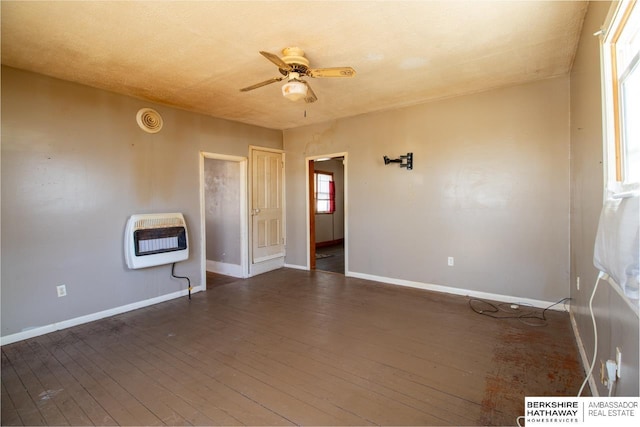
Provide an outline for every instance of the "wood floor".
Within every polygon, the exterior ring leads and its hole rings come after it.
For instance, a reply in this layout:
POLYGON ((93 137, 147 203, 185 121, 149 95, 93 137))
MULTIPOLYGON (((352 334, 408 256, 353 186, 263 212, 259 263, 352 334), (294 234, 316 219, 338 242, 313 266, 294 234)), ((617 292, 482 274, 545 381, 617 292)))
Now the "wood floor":
POLYGON ((343 274, 345 274, 345 264, 344 243, 340 243, 340 244, 316 248, 316 270, 332 272, 343 274))
POLYGON ((547 312, 548 326, 534 328, 516 320, 495 320, 472 312, 467 298, 381 284, 330 273, 283 269, 248 279, 236 279, 193 295, 190 302, 186 297, 2 347, 2 425, 448 425, 515 425, 515 418, 523 412, 524 395, 576 395, 583 377, 567 313, 547 312))

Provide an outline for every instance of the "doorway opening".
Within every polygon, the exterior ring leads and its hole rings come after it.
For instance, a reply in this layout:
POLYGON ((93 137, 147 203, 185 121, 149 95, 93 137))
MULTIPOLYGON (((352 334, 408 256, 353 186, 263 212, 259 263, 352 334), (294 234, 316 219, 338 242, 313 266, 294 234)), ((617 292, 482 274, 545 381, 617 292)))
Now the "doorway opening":
POLYGON ((238 278, 248 278, 248 254, 247 177, 247 158, 202 152, 200 158, 201 224, 201 242, 202 272, 201 283, 208 283, 208 275, 219 275, 238 278))
POLYGON ((307 158, 308 176, 308 191, 309 266, 311 270, 327 271, 344 274, 348 271, 347 264, 347 230, 346 211, 347 199, 346 195, 347 153, 334 154, 307 158))

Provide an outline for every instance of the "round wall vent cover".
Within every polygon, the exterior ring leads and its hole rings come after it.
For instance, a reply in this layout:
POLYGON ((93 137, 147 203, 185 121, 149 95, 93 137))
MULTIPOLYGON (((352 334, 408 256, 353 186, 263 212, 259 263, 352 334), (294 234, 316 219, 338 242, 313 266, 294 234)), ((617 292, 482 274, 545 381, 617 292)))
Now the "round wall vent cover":
POLYGON ((137 116, 137 122, 140 128, 146 132, 151 133, 155 133, 159 132, 162 128, 163 122, 162 118, 158 112, 150 108, 143 108, 138 111, 137 116))

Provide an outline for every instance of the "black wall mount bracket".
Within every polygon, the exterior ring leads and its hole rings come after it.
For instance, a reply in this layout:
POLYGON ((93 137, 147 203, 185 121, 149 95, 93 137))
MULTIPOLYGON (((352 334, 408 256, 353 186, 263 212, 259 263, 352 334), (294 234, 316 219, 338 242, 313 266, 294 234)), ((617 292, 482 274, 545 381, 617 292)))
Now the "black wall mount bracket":
POLYGON ((406 154, 408 155, 402 155, 398 158, 394 159, 391 159, 387 156, 386 155, 383 157, 385 165, 387 165, 391 163, 400 163, 400 167, 402 168, 406 168, 408 170, 412 170, 413 168, 413 154, 414 153, 410 152, 406 154))

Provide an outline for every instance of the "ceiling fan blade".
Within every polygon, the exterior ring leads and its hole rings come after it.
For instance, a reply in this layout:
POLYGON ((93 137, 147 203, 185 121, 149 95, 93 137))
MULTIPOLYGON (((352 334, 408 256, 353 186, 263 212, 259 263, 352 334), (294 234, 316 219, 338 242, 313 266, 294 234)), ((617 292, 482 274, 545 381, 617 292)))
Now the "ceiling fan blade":
POLYGON ((244 92, 252 90, 280 81, 284 79, 284 75, 283 77, 276 77, 253 85, 240 89, 241 92, 244 92))
POLYGON ((259 51, 260 54, 276 65, 280 69, 288 71, 292 71, 292 67, 288 64, 281 60, 282 59, 275 55, 268 52, 263 51, 259 51))
POLYGON ((309 84, 305 81, 302 82, 307 86, 307 94, 304 99, 306 103, 312 103, 316 101, 317 100, 317 96, 316 95, 309 84))
POLYGON ((307 74, 311 77, 316 78, 321 78, 344 77, 353 77, 356 73, 354 69, 350 67, 335 67, 331 68, 327 68, 309 69, 307 74))

